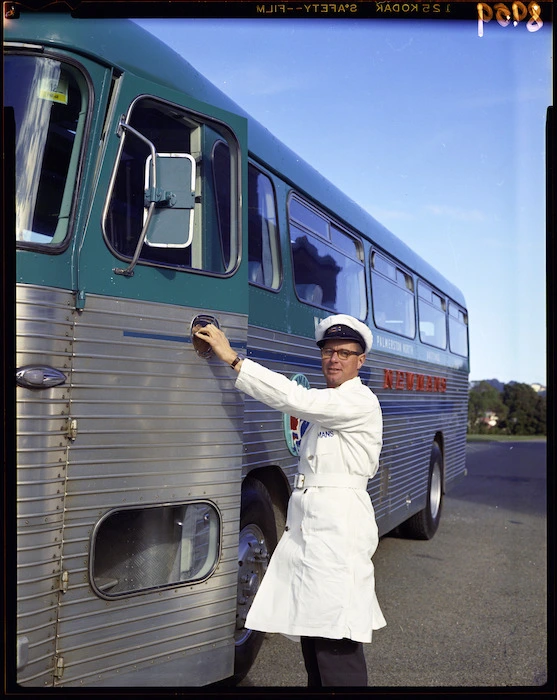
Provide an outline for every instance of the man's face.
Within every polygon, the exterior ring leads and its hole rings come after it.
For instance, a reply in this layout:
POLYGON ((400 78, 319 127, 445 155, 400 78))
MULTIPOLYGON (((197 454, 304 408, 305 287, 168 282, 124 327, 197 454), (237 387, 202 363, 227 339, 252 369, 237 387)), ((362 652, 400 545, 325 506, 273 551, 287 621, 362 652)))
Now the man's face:
POLYGON ((365 360, 365 355, 358 343, 352 341, 334 340, 327 340, 322 349, 322 370, 326 380, 328 388, 336 388, 346 381, 356 377, 365 360), (349 355, 347 359, 341 359, 336 351, 329 357, 323 355, 323 351, 327 352, 343 350, 358 353, 349 355))

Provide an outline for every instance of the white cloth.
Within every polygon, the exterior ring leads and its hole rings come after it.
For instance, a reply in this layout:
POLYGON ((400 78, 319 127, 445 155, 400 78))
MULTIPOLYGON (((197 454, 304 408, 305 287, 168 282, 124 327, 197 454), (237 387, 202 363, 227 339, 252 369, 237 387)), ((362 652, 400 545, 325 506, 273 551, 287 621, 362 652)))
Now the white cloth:
MULTIPOLYGON (((247 617, 246 628, 284 634, 291 637, 312 636, 370 642, 373 630, 386 625, 375 594, 374 568, 371 558, 378 544, 378 533, 371 499, 365 489, 329 487, 310 487, 293 490, 288 506, 287 527, 272 556, 267 570, 247 617)), ((235 383, 237 388, 273 408, 311 422, 302 439, 300 450, 299 472, 307 474, 352 474, 371 478, 376 473, 382 442, 382 415, 377 397, 356 377, 333 389, 308 389, 246 358, 235 383)))

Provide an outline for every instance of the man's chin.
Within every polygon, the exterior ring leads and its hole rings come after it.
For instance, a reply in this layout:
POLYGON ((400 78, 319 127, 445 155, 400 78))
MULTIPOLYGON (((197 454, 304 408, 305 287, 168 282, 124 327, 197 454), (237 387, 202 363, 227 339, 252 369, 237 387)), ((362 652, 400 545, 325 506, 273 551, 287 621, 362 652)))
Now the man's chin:
POLYGON ((338 372, 330 373, 326 374, 327 386, 330 388, 335 388, 342 383, 342 373, 338 372))

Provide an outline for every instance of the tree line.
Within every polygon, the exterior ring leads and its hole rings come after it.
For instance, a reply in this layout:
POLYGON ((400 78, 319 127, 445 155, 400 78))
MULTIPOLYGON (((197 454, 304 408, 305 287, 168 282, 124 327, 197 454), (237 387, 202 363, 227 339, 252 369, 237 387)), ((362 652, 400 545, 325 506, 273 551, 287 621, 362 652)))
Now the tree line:
POLYGON ((503 385, 501 392, 488 381, 484 380, 470 388, 469 393, 468 416, 468 432, 474 434, 484 434, 491 433, 517 435, 547 435, 546 419, 547 401, 545 393, 538 393, 528 384, 513 382, 503 385))

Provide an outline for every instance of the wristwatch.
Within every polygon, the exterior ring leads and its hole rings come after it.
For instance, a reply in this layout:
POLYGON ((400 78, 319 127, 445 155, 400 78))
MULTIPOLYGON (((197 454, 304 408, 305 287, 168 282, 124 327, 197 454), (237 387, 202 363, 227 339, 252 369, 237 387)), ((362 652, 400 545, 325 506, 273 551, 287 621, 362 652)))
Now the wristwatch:
POLYGON ((238 363, 244 359, 244 357, 238 354, 231 364, 230 363, 231 368, 235 368, 238 363))

